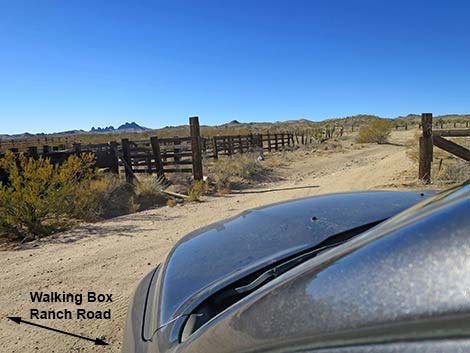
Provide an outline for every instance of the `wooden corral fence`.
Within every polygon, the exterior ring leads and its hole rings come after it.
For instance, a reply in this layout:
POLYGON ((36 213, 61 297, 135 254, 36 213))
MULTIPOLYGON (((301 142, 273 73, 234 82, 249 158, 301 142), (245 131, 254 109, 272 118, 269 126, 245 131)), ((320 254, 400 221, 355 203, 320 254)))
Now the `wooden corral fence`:
POLYGON ((441 129, 433 130, 433 122, 432 113, 423 113, 421 119, 422 135, 419 140, 419 177, 423 182, 427 184, 431 182, 431 168, 433 157, 433 146, 435 146, 465 160, 470 162, 470 150, 447 139, 444 137, 470 137, 470 129, 451 129, 447 130, 441 129))
MULTIPOLYGON (((190 137, 159 138, 155 136, 147 140, 131 141, 125 138, 120 141, 96 144, 87 144, 73 143, 72 148, 68 148, 64 145, 50 147, 46 144, 40 148, 34 146, 26 148, 25 154, 34 158, 44 157, 50 159, 52 163, 60 163, 66 160, 71 154, 93 153, 95 157, 95 164, 97 168, 106 169, 113 173, 118 174, 123 170, 128 182, 133 182, 137 174, 142 173, 155 174, 162 176, 168 173, 192 173, 195 180, 203 180, 203 158, 212 158, 217 159, 221 156, 226 156, 253 151, 279 151, 295 145, 312 143, 321 131, 311 131, 287 133, 275 133, 223 136, 201 137, 198 117, 190 117, 190 137)), ((332 133, 325 130, 321 139, 328 139, 332 133)), ((20 153, 18 148, 9 148, 13 153, 20 153)))

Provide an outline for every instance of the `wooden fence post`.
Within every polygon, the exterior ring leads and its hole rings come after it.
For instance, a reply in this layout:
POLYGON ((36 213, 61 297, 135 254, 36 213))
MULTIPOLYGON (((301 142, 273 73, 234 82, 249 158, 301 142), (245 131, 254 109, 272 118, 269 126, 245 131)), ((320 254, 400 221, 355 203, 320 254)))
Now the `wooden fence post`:
POLYGON ((81 152, 81 144, 79 143, 73 143, 73 150, 74 154, 77 154, 75 155, 80 156, 81 152))
POLYGON ((212 137, 213 149, 213 158, 217 160, 218 158, 218 152, 217 141, 217 137, 215 136, 212 137))
POLYGON ((191 144, 193 169, 193 174, 194 180, 203 180, 203 176, 202 157, 200 139, 200 130, 199 121, 198 117, 190 117, 191 144))
POLYGON ((263 134, 259 134, 255 135, 257 136, 257 146, 261 148, 262 152, 264 149, 264 147, 263 134))
POLYGON ((421 121, 422 125, 422 135, 419 140, 419 179, 423 181, 425 184, 429 184, 431 181, 431 165, 433 157, 432 125, 432 113, 423 113, 421 121))
POLYGON ((118 175, 119 173, 119 168, 118 149, 118 145, 116 141, 111 141, 110 144, 110 154, 113 161, 113 165, 110 167, 110 171, 113 173, 118 175))
POLYGON ((28 152, 28 156, 37 159, 35 158, 39 158, 38 157, 37 147, 35 146, 30 146, 27 148, 28 152))
POLYGON ((271 151, 271 137, 269 131, 267 134, 268 150, 270 153, 271 151))
POLYGON ((234 144, 233 145, 234 140, 233 136, 229 136, 227 137, 228 145, 229 153, 228 151, 229 156, 233 155, 235 153, 234 144))
POLYGON ((130 155, 130 144, 128 139, 126 138, 125 138, 121 140, 122 152, 122 159, 125 169, 126 180, 129 184, 134 182, 134 175, 132 169, 132 163, 130 155))
POLYGON ((155 166, 157 175, 160 176, 164 175, 164 169, 162 160, 161 156, 160 145, 158 139, 159 138, 155 136, 150 138, 151 145, 154 158, 155 162, 155 166))
POLYGON ((207 139, 203 137, 201 137, 201 145, 202 153, 204 153, 204 155, 207 151, 207 139))

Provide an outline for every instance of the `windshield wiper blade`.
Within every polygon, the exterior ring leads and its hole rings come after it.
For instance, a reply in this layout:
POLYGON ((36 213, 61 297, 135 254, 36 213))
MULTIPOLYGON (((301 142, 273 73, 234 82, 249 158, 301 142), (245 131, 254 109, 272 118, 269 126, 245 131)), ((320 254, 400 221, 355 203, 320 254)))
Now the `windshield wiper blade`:
POLYGON ((341 241, 343 242, 336 243, 319 248, 316 249, 307 253, 305 253, 285 262, 274 267, 266 271, 259 276, 254 280, 247 285, 235 288, 235 291, 240 294, 253 290, 260 286, 269 280, 271 280, 284 273, 301 263, 309 259, 315 257, 319 253, 325 250, 339 245, 346 241, 341 241))
POLYGON ((315 248, 308 250, 299 255, 271 268, 267 270, 257 277, 251 282, 243 286, 237 287, 234 289, 236 293, 240 294, 252 291, 268 281, 271 280, 284 273, 301 263, 316 256, 321 252, 344 243, 353 237, 385 221, 387 219, 382 219, 377 221, 376 221, 359 226, 337 234, 330 237, 315 246, 315 248))

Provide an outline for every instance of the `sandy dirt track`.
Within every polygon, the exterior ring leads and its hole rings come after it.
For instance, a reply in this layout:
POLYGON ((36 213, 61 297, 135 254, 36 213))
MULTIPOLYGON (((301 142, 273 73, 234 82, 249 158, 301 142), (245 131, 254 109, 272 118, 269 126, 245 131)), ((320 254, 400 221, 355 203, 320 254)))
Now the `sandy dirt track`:
MULTIPOLYGON (((340 152, 316 154, 296 151, 296 157, 281 170, 282 181, 266 185, 261 190, 246 190, 230 195, 204 198, 204 202, 187 204, 181 207, 164 207, 81 227, 27 250, 0 252, 0 340, 2 352, 86 352, 95 351, 120 352, 122 332, 129 298, 138 281, 162 260, 174 243, 188 232, 251 208, 284 200, 339 191, 397 188, 412 166, 405 153, 405 147, 398 145, 365 145, 364 147, 352 146, 340 152), (87 309, 112 309, 112 320, 39 320, 42 324, 81 334, 92 338, 104 336, 110 347, 95 346, 89 342, 28 326, 15 324, 4 317, 9 316, 20 316, 29 320, 29 311, 32 307, 29 295, 30 291, 51 291, 82 292, 93 291, 113 294, 113 302, 94 306, 87 305, 87 309), (282 191, 258 192, 269 188, 286 189, 282 191)), ((73 304, 44 304, 33 306, 43 310, 68 308, 77 309, 73 304)), ((405 135, 396 136, 394 141, 399 142, 412 136, 411 131, 405 135)))

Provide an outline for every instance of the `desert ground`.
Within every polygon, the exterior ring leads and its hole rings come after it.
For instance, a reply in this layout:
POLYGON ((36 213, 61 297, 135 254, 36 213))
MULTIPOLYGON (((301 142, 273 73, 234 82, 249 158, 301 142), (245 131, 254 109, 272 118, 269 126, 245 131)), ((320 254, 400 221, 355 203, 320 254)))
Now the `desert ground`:
MULTIPOLYGON (((284 154, 286 161, 279 171, 277 181, 223 195, 204 198, 200 203, 190 203, 171 208, 166 206, 97 223, 83 225, 78 228, 35 243, 29 244, 23 249, 0 252, 1 279, 0 284, 0 340, 3 352, 84 352, 97 351, 120 352, 122 333, 129 299, 138 281, 148 272, 162 261, 175 242, 187 233, 216 221, 239 214, 244 210, 285 200, 334 192, 376 189, 393 189, 420 188, 419 184, 413 182, 417 169, 407 157, 404 143, 413 137, 415 131, 394 131, 391 138, 392 144, 378 145, 374 144, 358 145, 351 139, 344 139, 339 150, 314 152, 304 149, 284 154), (112 320, 40 320, 41 324, 90 337, 103 337, 110 345, 106 347, 94 346, 93 343, 26 325, 18 325, 8 320, 5 316, 21 316, 27 320, 31 307, 29 291, 50 291, 82 292, 93 291, 113 294, 113 302, 95 306, 100 309, 112 308, 112 320)), ((52 308, 63 309, 68 304, 41 304, 37 307, 44 310, 52 308)))

